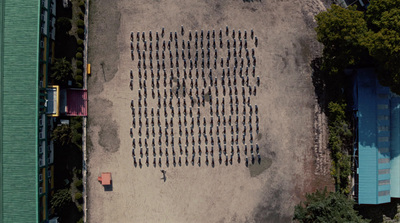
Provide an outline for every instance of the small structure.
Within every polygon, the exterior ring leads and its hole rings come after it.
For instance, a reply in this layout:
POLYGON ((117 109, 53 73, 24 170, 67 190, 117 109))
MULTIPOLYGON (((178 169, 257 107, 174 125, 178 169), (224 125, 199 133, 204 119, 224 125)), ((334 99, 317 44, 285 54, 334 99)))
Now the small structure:
POLYGON ((112 180, 111 173, 109 172, 103 172, 99 178, 98 176, 98 181, 101 182, 102 185, 105 186, 111 185, 112 180))

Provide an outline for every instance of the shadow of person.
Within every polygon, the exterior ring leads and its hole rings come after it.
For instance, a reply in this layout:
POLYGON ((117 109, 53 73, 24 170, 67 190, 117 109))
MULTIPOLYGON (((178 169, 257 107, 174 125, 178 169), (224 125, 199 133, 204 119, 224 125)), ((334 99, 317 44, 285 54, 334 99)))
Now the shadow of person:
POLYGON ((163 179, 164 182, 166 182, 166 171, 165 170, 161 170, 161 171, 163 175, 164 176, 160 179, 163 179))

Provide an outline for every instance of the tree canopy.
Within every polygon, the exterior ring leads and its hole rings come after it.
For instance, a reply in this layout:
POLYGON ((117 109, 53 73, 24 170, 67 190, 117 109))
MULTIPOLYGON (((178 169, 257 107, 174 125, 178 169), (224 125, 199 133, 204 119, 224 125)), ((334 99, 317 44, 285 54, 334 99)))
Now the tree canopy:
POLYGON ((51 135, 52 140, 54 140, 56 144, 62 147, 69 145, 72 141, 74 135, 73 130, 69 125, 62 124, 62 125, 57 126, 52 133, 52 137, 51 135))
POLYGON ((365 49, 361 45, 361 41, 368 30, 367 25, 362 12, 356 10, 355 7, 350 7, 346 9, 336 5, 332 5, 332 8, 325 12, 321 12, 315 17, 318 25, 316 29, 318 41, 324 44, 324 51, 323 49, 325 67, 333 73, 335 73, 350 65, 354 65, 358 63, 365 49))
POLYGON ((60 85, 62 86, 66 86, 68 82, 68 80, 71 80, 72 78, 72 67, 70 62, 65 58, 61 58, 55 60, 54 64, 52 64, 51 71, 51 77, 54 81, 55 83, 60 85))
POLYGON ((323 55, 324 59, 324 63, 323 67, 328 73, 335 74, 350 66, 359 66, 368 62, 372 58, 378 68, 379 79, 383 85, 391 87, 392 92, 400 93, 400 0, 373 0, 370 4, 366 12, 357 11, 355 7, 344 8, 334 5, 327 12, 322 12, 316 16, 317 28, 316 27, 318 41, 324 44, 324 50, 323 55))
POLYGON ((354 202, 341 193, 335 192, 327 192, 326 188, 322 191, 317 190, 315 193, 305 195, 307 200, 295 206, 295 210, 293 220, 296 220, 302 223, 328 223, 333 222, 337 223, 342 222, 356 222, 360 223, 369 222, 369 221, 362 218, 353 208, 354 202))
POLYGON ((72 200, 70 192, 68 188, 64 188, 66 189, 57 190, 52 197, 51 202, 51 207, 55 209, 55 210, 59 210, 61 209, 72 200))

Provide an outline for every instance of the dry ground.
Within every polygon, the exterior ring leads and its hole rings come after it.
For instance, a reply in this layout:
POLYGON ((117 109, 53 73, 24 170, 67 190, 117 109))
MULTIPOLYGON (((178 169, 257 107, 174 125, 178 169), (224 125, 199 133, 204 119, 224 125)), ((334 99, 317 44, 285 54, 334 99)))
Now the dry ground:
MULTIPOLYGON (((320 50, 320 46, 316 43, 313 16, 326 7, 318 0, 267 0, 245 3, 241 0, 114 0, 92 0, 90 6, 89 59, 92 66, 92 76, 89 81, 89 105, 88 146, 89 150, 88 203, 88 222, 277 222, 291 222, 294 206, 302 199, 304 193, 313 191, 326 185, 332 188, 332 182, 329 176, 329 156, 325 150, 326 124, 317 104, 312 81, 310 63, 320 50), (256 50, 257 62, 257 73, 261 78, 261 86, 251 100, 260 110, 260 133, 255 140, 260 146, 260 152, 263 158, 261 163, 246 167, 243 162, 227 166, 218 164, 214 167, 204 165, 165 167, 134 167, 131 158, 132 140, 129 133, 132 121, 130 100, 138 96, 129 89, 129 71, 137 67, 137 58, 133 64, 130 57, 130 31, 160 31, 163 26, 167 33, 179 31, 182 24, 187 30, 224 30, 227 24, 231 30, 254 30, 260 42, 256 50), (113 181, 112 191, 105 191, 96 179, 102 171, 112 171, 113 181), (167 182, 162 182, 160 169, 166 169, 167 182)), ((202 116, 207 116, 208 110, 202 109, 202 116)), ((152 101, 148 107, 155 107, 152 101)))

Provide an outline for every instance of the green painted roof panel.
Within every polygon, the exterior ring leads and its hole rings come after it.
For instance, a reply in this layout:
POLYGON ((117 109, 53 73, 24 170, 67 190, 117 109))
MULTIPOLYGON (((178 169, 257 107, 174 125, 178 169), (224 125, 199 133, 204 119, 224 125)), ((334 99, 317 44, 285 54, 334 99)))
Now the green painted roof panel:
POLYGON ((2 15, 1 22, 2 35, 1 44, 1 105, 1 146, 0 144, 2 181, 0 185, 2 193, 1 197, 2 205, 2 222, 38 222, 38 183, 37 179, 38 167, 37 153, 38 127, 38 71, 39 19, 40 1, 36 0, 29 1, 23 0, 3 0, 1 4, 2 15))

